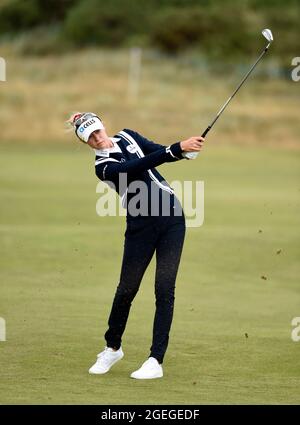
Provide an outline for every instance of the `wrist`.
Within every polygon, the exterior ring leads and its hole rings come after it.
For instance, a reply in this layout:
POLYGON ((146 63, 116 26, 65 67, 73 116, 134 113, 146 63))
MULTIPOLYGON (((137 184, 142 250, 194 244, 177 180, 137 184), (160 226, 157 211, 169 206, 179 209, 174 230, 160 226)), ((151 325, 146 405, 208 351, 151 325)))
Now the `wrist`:
POLYGON ((173 143, 170 147, 172 154, 176 157, 180 159, 181 157, 181 155, 183 151, 181 146, 181 142, 175 142, 177 143, 173 143))

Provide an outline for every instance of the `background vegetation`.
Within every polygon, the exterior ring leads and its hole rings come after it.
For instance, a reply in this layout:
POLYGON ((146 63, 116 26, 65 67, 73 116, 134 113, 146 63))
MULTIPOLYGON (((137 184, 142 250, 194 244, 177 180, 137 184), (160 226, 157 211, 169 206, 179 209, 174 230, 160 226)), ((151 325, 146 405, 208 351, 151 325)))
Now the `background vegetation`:
POLYGON ((41 0, 1 0, 0 5, 0 39, 22 39, 22 50, 27 53, 42 54, 86 46, 118 47, 132 45, 151 46, 172 54, 192 49, 223 60, 248 55, 258 51, 262 43, 257 33, 264 27, 271 27, 276 35, 276 43, 274 47, 274 54, 283 63, 298 49, 300 4, 297 0, 223 0, 59 0, 50 0, 46 2, 41 0))

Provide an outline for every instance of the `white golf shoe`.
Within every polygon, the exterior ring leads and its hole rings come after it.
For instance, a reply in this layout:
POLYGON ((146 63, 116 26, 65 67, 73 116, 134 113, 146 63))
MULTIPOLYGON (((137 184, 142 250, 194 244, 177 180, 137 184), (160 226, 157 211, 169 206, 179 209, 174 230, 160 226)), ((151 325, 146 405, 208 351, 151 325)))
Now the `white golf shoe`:
POLYGON ((131 378, 140 379, 150 379, 159 378, 163 377, 163 371, 162 367, 157 360, 153 357, 149 357, 143 364, 140 369, 139 369, 131 374, 131 378))
POLYGON ((103 351, 97 355, 97 359, 95 364, 89 369, 89 373, 92 374, 103 374, 107 373, 114 364, 123 358, 124 354, 121 347, 120 348, 120 349, 116 351, 111 348, 105 347, 104 351, 103 351))

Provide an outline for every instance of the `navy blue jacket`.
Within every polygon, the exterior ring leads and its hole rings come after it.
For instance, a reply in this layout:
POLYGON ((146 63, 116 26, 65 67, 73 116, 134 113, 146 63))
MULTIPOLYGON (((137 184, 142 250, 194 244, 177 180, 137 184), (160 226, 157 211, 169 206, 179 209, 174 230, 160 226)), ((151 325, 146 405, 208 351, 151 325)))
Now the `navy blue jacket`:
MULTIPOLYGON (((133 130, 125 129, 114 135, 115 148, 106 150, 96 150, 95 171, 99 179, 104 181, 110 185, 112 182, 116 190, 122 198, 123 206, 126 206, 133 194, 127 194, 128 185, 132 182, 138 180, 145 182, 149 189, 151 185, 156 184, 160 192, 163 191, 171 195, 175 194, 173 190, 158 171, 154 168, 166 162, 174 162, 183 159, 182 154, 182 150, 180 146, 180 141, 169 146, 165 146, 152 142, 133 130), (126 180, 127 184, 123 185, 119 175, 126 172, 126 180)), ((151 197, 149 201, 151 204, 151 197)))

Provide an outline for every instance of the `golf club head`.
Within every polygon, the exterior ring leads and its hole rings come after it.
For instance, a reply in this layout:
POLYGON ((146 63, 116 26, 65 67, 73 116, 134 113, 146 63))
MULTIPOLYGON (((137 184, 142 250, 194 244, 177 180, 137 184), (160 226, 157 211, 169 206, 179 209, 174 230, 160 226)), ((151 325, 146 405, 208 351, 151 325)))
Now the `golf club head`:
POLYGON ((264 29, 262 32, 263 36, 266 38, 269 43, 271 43, 273 41, 273 37, 272 33, 270 29, 264 29))

